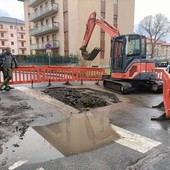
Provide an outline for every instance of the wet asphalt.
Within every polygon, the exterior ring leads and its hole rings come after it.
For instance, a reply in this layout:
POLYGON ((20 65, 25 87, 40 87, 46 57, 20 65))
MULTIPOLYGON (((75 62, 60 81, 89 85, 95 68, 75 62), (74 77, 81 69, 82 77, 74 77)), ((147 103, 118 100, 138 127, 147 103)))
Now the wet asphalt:
MULTIPOLYGON (((114 103, 108 106, 91 110, 85 113, 86 114, 94 116, 103 115, 107 115, 110 124, 123 129, 135 135, 139 135, 139 140, 143 141, 143 137, 160 143, 160 144, 149 149, 143 153, 136 149, 120 144, 115 141, 93 149, 57 158, 56 159, 52 158, 46 161, 41 160, 33 163, 28 162, 14 169, 19 170, 83 170, 146 170, 170 170, 170 163, 169 159, 170 155, 170 121, 155 121, 151 120, 151 116, 159 116, 164 113, 164 108, 153 108, 151 107, 157 105, 163 101, 163 97, 162 94, 141 93, 136 93, 134 94, 126 95, 116 94, 120 101, 119 103, 114 103)), ((45 110, 55 112, 55 118, 47 120, 41 119, 36 122, 36 126, 45 125, 55 122, 60 122, 74 115, 78 115, 78 111, 75 109, 65 105, 63 103, 53 100, 49 100, 46 98, 41 99, 42 95, 38 95, 44 87, 43 83, 41 86, 37 84, 32 90, 29 86, 27 86, 29 90, 22 91, 18 85, 13 93, 18 93, 18 95, 29 98, 29 100, 27 100, 37 112, 45 112, 45 110), (36 90, 37 94, 34 94, 36 90)), ((102 85, 98 86, 92 83, 80 85, 82 88, 88 87, 89 88, 100 90, 108 92, 108 90, 105 90, 102 85)), ((64 138, 69 142, 79 146, 77 143, 78 139, 75 133, 71 138, 64 138)), ((90 140, 97 142, 97 135, 96 128, 93 135, 95 139, 88 136, 90 140)), ((92 130, 95 122, 91 121, 92 130)), ((99 126, 100 132, 103 126, 99 126)), ((86 134, 86 131, 82 130, 82 133, 86 134)), ((9 169, 9 166, 1 169, 9 169)), ((74 86, 80 88, 78 84, 74 86)), ((102 117, 99 121, 103 120, 106 122, 102 117)), ((52 140, 49 144, 53 145, 52 140)), ((127 145, 130 145, 130 139, 127 145)), ((66 128, 66 132, 70 130, 66 128)), ((101 141, 102 136, 99 136, 101 141)), ((140 142, 138 146, 140 149, 140 142)))

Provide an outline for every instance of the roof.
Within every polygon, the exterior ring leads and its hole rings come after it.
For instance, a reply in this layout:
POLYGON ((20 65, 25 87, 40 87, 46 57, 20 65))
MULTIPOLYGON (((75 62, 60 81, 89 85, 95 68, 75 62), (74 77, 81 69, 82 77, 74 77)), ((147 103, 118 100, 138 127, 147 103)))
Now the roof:
POLYGON ((15 23, 19 24, 24 25, 24 21, 19 19, 8 17, 0 17, 0 22, 3 22, 17 24, 15 23))

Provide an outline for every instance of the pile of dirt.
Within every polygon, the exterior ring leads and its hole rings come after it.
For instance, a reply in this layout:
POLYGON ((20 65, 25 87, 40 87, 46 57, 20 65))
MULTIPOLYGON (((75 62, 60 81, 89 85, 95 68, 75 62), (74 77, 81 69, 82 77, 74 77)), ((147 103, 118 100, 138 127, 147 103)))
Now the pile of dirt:
POLYGON ((106 93, 104 92, 86 88, 70 88, 60 87, 56 87, 54 88, 50 88, 46 89, 45 93, 58 100, 79 110, 80 112, 83 111, 87 111, 93 108, 95 108, 107 106, 111 104, 111 102, 117 103, 119 101, 115 95, 110 93, 106 93))

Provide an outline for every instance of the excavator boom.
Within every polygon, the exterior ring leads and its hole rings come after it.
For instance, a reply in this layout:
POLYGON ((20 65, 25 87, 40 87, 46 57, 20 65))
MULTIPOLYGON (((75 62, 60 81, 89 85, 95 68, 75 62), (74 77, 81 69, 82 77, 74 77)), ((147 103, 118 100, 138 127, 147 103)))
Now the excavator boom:
POLYGON ((113 27, 110 23, 100 16, 95 13, 97 12, 92 12, 94 13, 91 13, 89 17, 86 25, 86 29, 85 34, 83 39, 83 43, 81 47, 80 48, 82 55, 85 60, 94 60, 98 54, 101 50, 100 48, 96 47, 89 53, 88 52, 86 48, 87 48, 88 44, 94 29, 96 24, 103 30, 108 33, 111 37, 115 37, 119 35, 119 32, 117 28, 113 27), (96 18, 98 15, 99 19, 96 18))

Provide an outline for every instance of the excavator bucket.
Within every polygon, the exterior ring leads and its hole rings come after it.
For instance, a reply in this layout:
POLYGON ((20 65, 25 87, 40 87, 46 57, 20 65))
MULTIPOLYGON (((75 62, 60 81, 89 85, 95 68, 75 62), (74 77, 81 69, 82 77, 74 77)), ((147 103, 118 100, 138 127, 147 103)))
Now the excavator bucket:
POLYGON ((101 50, 102 49, 96 47, 89 53, 86 51, 82 50, 82 55, 85 61, 86 60, 90 60, 91 61, 95 59, 98 54, 101 50))

